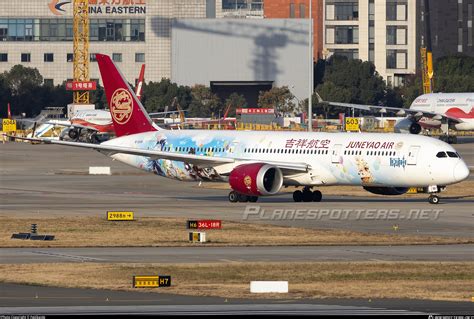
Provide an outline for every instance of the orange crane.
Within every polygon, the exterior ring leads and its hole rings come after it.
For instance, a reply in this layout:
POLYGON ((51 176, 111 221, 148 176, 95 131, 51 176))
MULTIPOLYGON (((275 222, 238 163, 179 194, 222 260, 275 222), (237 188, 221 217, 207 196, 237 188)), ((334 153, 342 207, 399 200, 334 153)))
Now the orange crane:
MULTIPOLYGON (((73 82, 89 82, 89 19, 88 14, 89 0, 74 0, 73 3, 73 75, 73 82)), ((89 104, 89 90, 74 90, 73 95, 73 104, 89 104)))

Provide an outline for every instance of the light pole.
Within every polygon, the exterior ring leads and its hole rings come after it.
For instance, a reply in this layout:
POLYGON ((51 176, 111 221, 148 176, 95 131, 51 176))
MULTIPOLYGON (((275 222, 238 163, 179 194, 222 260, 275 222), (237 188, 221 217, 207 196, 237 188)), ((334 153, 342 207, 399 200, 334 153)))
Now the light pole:
POLYGON ((309 23, 308 42, 310 62, 309 73, 309 87, 308 110, 308 131, 312 133, 312 105, 313 83, 313 75, 314 69, 313 71, 314 66, 313 64, 314 56, 313 58, 314 53, 313 48, 313 30, 312 7, 312 0, 309 0, 309 23))

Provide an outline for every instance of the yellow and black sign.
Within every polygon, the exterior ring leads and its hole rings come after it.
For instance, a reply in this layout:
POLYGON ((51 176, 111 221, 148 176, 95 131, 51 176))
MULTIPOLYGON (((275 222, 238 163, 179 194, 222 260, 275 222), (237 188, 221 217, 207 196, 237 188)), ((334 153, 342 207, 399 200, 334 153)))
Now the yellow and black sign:
POLYGON ((407 194, 414 194, 421 193, 425 193, 425 189, 422 187, 410 187, 407 192, 407 194))
POLYGON ((359 118, 351 117, 346 117, 345 120, 345 130, 348 131, 359 131, 360 129, 360 123, 359 118))
POLYGON ((2 131, 7 133, 11 132, 15 132, 17 129, 16 120, 10 119, 3 119, 2 122, 2 131))
POLYGON ((151 275, 153 276, 134 276, 133 279, 133 287, 136 288, 149 288, 166 287, 170 287, 171 285, 171 276, 170 276, 151 275))
POLYGON ((202 243, 206 242, 206 233, 204 232, 189 232, 189 241, 192 242, 198 242, 202 243))
POLYGON ((107 220, 110 221, 133 221, 134 219, 134 214, 133 212, 121 211, 108 211, 107 214, 107 220))

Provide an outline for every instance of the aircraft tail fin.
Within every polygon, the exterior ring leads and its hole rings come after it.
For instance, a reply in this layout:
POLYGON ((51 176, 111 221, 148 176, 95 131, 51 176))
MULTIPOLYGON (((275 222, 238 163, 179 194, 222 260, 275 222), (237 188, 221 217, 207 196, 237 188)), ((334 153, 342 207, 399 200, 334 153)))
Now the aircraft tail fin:
POLYGON ((144 77, 145 71, 145 64, 142 64, 141 70, 139 76, 136 86, 136 90, 135 91, 137 97, 141 102, 141 97, 143 86, 144 77))
POLYGON ((118 137, 128 135, 152 131, 157 130, 148 114, 132 89, 119 70, 109 56, 100 54, 96 54, 96 56, 106 95, 110 110, 115 132, 118 137))

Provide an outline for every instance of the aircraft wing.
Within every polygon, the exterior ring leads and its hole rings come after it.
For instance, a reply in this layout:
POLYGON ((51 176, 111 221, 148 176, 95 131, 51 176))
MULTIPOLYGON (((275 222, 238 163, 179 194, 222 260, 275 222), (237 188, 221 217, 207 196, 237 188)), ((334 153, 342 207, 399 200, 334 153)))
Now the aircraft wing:
POLYGON ((90 130, 95 131, 99 131, 95 128, 90 126, 86 126, 79 124, 72 124, 69 122, 63 121, 59 122, 55 121, 41 121, 37 122, 30 120, 22 120, 28 122, 37 123, 41 125, 44 124, 57 126, 68 127, 78 128, 90 130))
MULTIPOLYGON (((165 111, 161 112, 157 112, 147 113, 151 116, 163 115, 170 114, 178 113, 181 111, 165 111)), ((189 110, 184 110, 181 112, 186 112, 189 110)))
POLYGON ((338 106, 348 108, 352 108, 369 111, 383 111, 381 110, 396 112, 398 115, 403 116, 407 114, 418 119, 422 117, 431 118, 435 120, 440 120, 444 118, 448 119, 455 122, 459 123, 463 122, 461 119, 444 114, 431 112, 426 111, 422 110, 399 108, 393 107, 377 106, 358 104, 345 103, 335 102, 331 102, 327 101, 328 105, 338 106))
MULTIPOLYGON (((54 144, 77 147, 91 149, 98 151, 107 155, 122 154, 127 154, 148 157, 152 159, 165 159, 184 162, 206 167, 210 167, 218 165, 234 163, 241 164, 255 162, 254 160, 244 159, 239 159, 220 157, 178 153, 154 150, 149 150, 120 146, 116 146, 104 144, 93 144, 78 142, 72 142, 42 138, 28 138, 9 136, 16 139, 33 141, 48 144, 54 144)), ((309 169, 309 165, 304 163, 290 163, 274 161, 265 161, 266 164, 274 165, 284 170, 292 172, 294 171, 299 172, 306 171, 309 169)))
POLYGON ((87 126, 79 124, 64 123, 48 122, 44 122, 44 124, 47 124, 59 126, 77 128, 86 129, 92 131, 99 131, 99 130, 91 126, 87 126))

